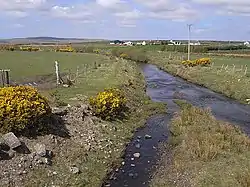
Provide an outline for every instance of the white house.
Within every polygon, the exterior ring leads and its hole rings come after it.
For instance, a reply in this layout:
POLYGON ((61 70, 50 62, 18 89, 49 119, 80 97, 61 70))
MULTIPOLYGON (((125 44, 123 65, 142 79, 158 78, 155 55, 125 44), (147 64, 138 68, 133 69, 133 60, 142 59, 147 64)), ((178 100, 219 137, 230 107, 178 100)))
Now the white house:
POLYGON ((169 41, 171 42, 167 45, 181 45, 181 42, 177 42, 176 40, 176 42, 172 40, 169 41))
POLYGON ((130 40, 129 42, 125 42, 124 45, 131 46, 133 46, 133 44, 130 40))
POLYGON ((244 45, 249 45, 250 44, 247 40, 245 43, 244 41, 244 45))
POLYGON ((202 44, 198 41, 194 43, 190 43, 190 45, 200 45, 202 44))
POLYGON ((146 42, 144 41, 142 42, 137 42, 136 45, 141 45, 145 46, 146 44, 146 42))

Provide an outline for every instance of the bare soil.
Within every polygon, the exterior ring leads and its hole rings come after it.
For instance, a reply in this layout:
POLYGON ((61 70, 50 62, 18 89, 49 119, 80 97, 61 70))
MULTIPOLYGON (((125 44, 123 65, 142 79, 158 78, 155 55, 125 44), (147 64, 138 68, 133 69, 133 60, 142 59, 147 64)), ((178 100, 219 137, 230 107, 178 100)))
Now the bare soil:
MULTIPOLYGON (((63 108, 65 109, 54 108, 55 115, 53 123, 53 126, 47 134, 31 138, 22 136, 17 138, 22 142, 22 146, 13 152, 11 158, 7 153, 11 152, 7 150, 0 152, 1 156, 0 165, 0 174, 1 182, 0 186, 36 186, 40 182, 35 178, 30 178, 39 170, 45 172, 49 176, 57 175, 57 172, 53 171, 53 165, 57 165, 63 161, 64 162, 63 166, 69 166, 65 169, 64 174, 70 176, 70 168, 76 165, 70 162, 76 160, 80 153, 86 153, 92 149, 102 148, 100 144, 103 140, 100 131, 100 125, 104 124, 101 120, 91 115, 91 113, 87 105, 83 104, 78 106, 63 108), (37 143, 46 145, 46 150, 53 151, 48 158, 38 156, 34 147, 37 143)), ((107 140, 107 146, 111 143, 107 140)), ((62 185, 66 181, 61 181, 62 185)))

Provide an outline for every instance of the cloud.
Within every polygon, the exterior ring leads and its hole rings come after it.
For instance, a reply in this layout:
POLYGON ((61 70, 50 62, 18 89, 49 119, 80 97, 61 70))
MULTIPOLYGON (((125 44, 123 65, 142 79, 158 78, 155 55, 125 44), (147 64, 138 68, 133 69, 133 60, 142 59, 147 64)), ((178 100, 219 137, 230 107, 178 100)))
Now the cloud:
POLYGON ((36 11, 45 11, 49 10, 48 1, 46 0, 0 0, 0 11, 4 12, 5 14, 17 17, 24 17, 28 15, 29 15, 29 11, 35 10, 36 11))
POLYGON ((248 0, 191 0, 192 2, 203 5, 207 5, 217 9, 217 13, 223 14, 238 15, 246 16, 250 16, 250 1, 248 0))
POLYGON ((96 4, 101 6, 105 8, 112 9, 122 9, 125 4, 126 7, 127 3, 126 1, 118 0, 96 0, 96 4))
POLYGON ((93 13, 89 6, 80 5, 82 6, 70 6, 72 7, 64 6, 56 6, 52 7, 51 12, 50 12, 52 16, 57 18, 66 19, 82 21, 87 20, 91 20, 94 14, 93 13))
POLYGON ((148 17, 156 19, 164 19, 176 21, 181 21, 192 20, 198 17, 199 13, 188 4, 177 1, 171 0, 137 0, 135 1, 141 5, 141 6, 145 7, 148 17))

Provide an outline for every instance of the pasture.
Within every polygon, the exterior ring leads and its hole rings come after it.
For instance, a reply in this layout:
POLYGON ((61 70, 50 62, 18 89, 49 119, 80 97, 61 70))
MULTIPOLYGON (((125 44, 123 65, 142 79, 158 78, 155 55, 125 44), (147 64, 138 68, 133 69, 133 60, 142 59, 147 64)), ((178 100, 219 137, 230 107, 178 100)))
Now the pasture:
MULTIPOLYGON (((5 51, 0 53, 0 67, 3 69, 10 69, 11 81, 21 83, 36 82, 38 88, 41 93, 49 98, 51 106, 55 106, 59 107, 69 104, 74 107, 88 103, 89 97, 95 95, 106 88, 116 87, 124 91, 127 99, 130 110, 129 117, 125 120, 119 120, 110 122, 102 120, 92 121, 81 121, 81 117, 80 109, 69 114, 69 121, 65 128, 70 132, 70 138, 65 138, 54 135, 58 141, 56 144, 51 142, 51 134, 39 136, 35 139, 22 138, 28 147, 32 148, 35 143, 43 142, 52 149, 54 155, 53 164, 49 169, 45 167, 38 167, 22 176, 16 176, 16 172, 8 172, 12 178, 5 179, 1 174, 5 173, 2 170, 0 176, 1 180, 1 185, 13 179, 12 183, 20 183, 19 179, 22 179, 22 186, 41 186, 56 184, 62 186, 87 186, 92 187, 101 185, 108 172, 116 165, 120 165, 121 155, 126 144, 132 136, 135 129, 144 125, 144 121, 151 115, 160 112, 165 112, 165 105, 151 102, 144 92, 145 83, 141 75, 135 62, 130 62, 120 59, 111 59, 106 56, 96 54, 70 53, 40 52, 35 52, 5 51), (64 78, 68 75, 75 76, 78 68, 78 75, 76 80, 70 87, 56 86, 55 64, 55 60, 59 61, 60 71, 64 78), (82 172, 76 175, 70 173, 69 166, 74 163, 82 172), (51 176, 47 173, 51 171, 58 174, 51 182, 51 176), (85 140, 88 142, 83 144, 90 146, 92 150, 87 150, 82 144, 85 140)), ((11 171, 17 169, 9 163, 17 161, 21 156, 17 156, 13 160, 0 162, 5 165, 0 165, 2 169, 9 167, 11 171)))
MULTIPOLYGON (((236 57, 203 53, 191 54, 191 60, 204 57, 210 57, 213 64, 206 66, 185 67, 181 62, 186 58, 186 53, 163 51, 159 52, 158 47, 153 46, 127 47, 113 47, 102 44, 87 45, 92 53, 74 52, 66 53, 44 51, 34 52, 12 51, 0 51, 0 68, 5 69, 10 69, 11 81, 21 83, 36 82, 40 92, 49 98, 52 106, 68 105, 75 105, 88 102, 88 98, 95 95, 106 88, 117 87, 125 92, 130 110, 128 119, 121 121, 114 121, 110 122, 101 120, 97 123, 84 124, 84 128, 80 125, 79 130, 83 130, 87 137, 89 132, 94 132, 98 144, 93 144, 92 149, 86 150, 72 140, 59 139, 66 145, 55 146, 54 151, 57 155, 51 168, 58 175, 52 179, 55 184, 73 186, 100 186, 107 173, 113 168, 121 164, 121 154, 136 128, 143 126, 146 118, 153 114, 165 111, 165 105, 151 102, 144 92, 145 82, 135 61, 140 62, 149 62, 174 75, 179 76, 187 80, 204 86, 245 103, 250 96, 249 83, 250 79, 249 62, 248 57, 236 57), (56 86, 55 61, 59 61, 59 67, 63 80, 69 76, 76 79, 70 87, 56 86), (77 175, 73 175, 67 170, 70 163, 76 163, 82 172, 77 175), (112 56, 100 54, 102 49, 111 51, 112 56), (91 129, 94 124, 95 130, 91 129)), ((179 104, 182 109, 179 116, 174 119, 170 126, 172 132, 180 135, 172 138, 172 149, 176 152, 175 163, 169 168, 162 164, 152 182, 152 186, 164 186, 169 185, 167 180, 179 179, 175 172, 177 171, 183 174, 178 184, 182 186, 187 181, 195 186, 205 186, 211 183, 207 180, 214 180, 217 184, 222 183, 220 178, 225 179, 224 184, 239 184, 243 186, 249 186, 249 170, 242 174, 239 166, 249 169, 248 165, 243 163, 248 163, 249 139, 242 133, 223 122, 219 122, 212 117, 210 112, 197 109, 185 104, 179 104), (209 157, 214 151, 219 155, 217 161, 224 167, 233 168, 239 176, 239 181, 231 181, 230 172, 219 175, 221 167, 218 167, 217 162, 209 157), (191 162, 187 159, 198 151, 202 152, 202 159, 191 162), (221 151, 233 162, 237 162, 237 166, 227 164, 227 160, 221 155, 221 151), (195 144, 189 148, 177 141, 182 140, 195 144), (196 143, 197 137, 201 138, 199 144, 205 144, 202 151, 196 143), (192 126, 184 129, 187 119, 192 126), (195 168, 201 168, 204 173, 198 173, 195 168), (223 139, 224 135, 229 135, 231 140, 223 139), (204 180, 206 172, 210 174, 208 179, 204 180), (218 149, 221 147, 229 146, 227 150, 218 149), (202 139, 206 136, 208 137, 208 141, 202 139), (242 146, 239 142, 240 140, 246 147, 242 146), (237 148, 241 149, 241 156, 237 148), (241 158, 244 162, 238 163, 241 158), (219 130, 221 136, 217 136, 219 130), (189 175, 185 176, 187 170, 189 175), (211 151, 212 146, 216 147, 211 151)), ((46 172, 46 168, 34 170, 28 174, 23 183, 27 186, 51 185, 51 177, 46 172)), ((167 151, 162 158, 163 163, 169 154, 167 151)), ((42 136, 38 140, 49 138, 42 136)), ((170 147, 164 147, 164 153, 170 147)), ((87 46, 76 46, 81 49, 87 46)), ((79 141, 83 141, 84 134, 79 141)), ((74 127, 75 122, 69 125, 74 127)), ((75 133, 76 130, 68 129, 75 133)))
POLYGON ((249 58, 244 57, 236 57, 220 56, 204 54, 191 54, 190 59, 192 60, 204 57, 209 57, 213 63, 209 66, 205 67, 198 66, 194 67, 186 67, 181 64, 183 59, 187 58, 187 55, 182 53, 162 52, 150 52, 149 54, 151 57, 151 62, 172 74, 179 76, 189 81, 206 87, 223 94, 227 96, 238 100, 246 104, 246 100, 250 98, 250 90, 248 89, 249 85, 250 77, 250 63, 249 58))

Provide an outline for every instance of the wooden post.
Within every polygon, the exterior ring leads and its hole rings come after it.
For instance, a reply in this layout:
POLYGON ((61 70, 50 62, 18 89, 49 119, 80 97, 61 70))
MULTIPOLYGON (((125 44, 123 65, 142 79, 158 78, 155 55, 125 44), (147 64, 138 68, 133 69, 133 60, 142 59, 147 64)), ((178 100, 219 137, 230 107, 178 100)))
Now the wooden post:
POLYGON ((55 61, 55 69, 56 73, 57 85, 61 84, 60 83, 59 69, 59 65, 57 61, 55 61))
POLYGON ((5 86, 4 73, 2 69, 0 72, 1 72, 1 76, 2 84, 3 88, 5 86))
POLYGON ((245 69, 244 75, 248 74, 247 73, 247 66, 246 64, 245 69))

